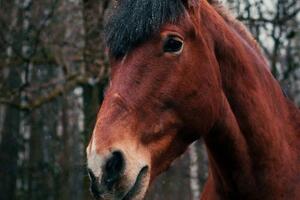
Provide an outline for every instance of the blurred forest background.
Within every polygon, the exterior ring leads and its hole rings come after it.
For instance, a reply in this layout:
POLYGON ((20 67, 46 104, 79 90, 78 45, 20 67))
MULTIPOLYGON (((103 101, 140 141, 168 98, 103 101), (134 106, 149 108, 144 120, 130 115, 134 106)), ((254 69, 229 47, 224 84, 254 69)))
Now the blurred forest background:
MULTIPOLYGON (((0 0, 0 200, 24 199, 29 200, 76 200, 91 199, 88 189, 88 181, 85 165, 85 148, 92 131, 95 118, 103 97, 103 93, 109 78, 109 67, 107 58, 104 52, 104 44, 101 37, 104 21, 113 3, 109 0, 0 0)), ((246 24, 262 47, 275 77, 279 80, 283 88, 291 100, 300 105, 300 0, 228 0, 224 1, 235 16, 246 24)), ((150 190, 147 199, 152 200, 198 200, 199 195, 207 176, 207 160, 204 148, 200 141, 190 147, 186 154, 176 161, 169 171, 159 177, 150 190)))

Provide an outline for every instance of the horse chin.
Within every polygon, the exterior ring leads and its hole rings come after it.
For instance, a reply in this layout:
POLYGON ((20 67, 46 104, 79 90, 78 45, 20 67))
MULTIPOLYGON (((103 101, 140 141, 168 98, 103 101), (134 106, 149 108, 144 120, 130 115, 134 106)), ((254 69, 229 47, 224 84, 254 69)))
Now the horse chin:
POLYGON ((122 199, 123 200, 140 200, 144 197, 148 187, 150 178, 149 172, 149 168, 150 167, 146 166, 141 169, 136 178, 135 181, 129 190, 126 194, 122 199))
POLYGON ((149 167, 145 165, 139 172, 135 179, 134 178, 135 181, 129 184, 122 184, 122 180, 119 186, 113 189, 113 191, 107 192, 97 195, 94 194, 94 199, 97 200, 141 200, 143 199, 148 188, 150 177, 148 170, 149 172, 149 167))

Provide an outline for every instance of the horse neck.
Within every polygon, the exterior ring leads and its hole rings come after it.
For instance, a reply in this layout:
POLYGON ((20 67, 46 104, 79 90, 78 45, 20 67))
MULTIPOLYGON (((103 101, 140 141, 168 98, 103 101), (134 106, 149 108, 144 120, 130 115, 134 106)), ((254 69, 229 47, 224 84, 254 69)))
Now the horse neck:
POLYGON ((213 178, 218 180, 218 188, 227 194, 231 191, 238 196, 237 190, 245 196, 252 194, 254 189, 257 194, 268 196, 269 194, 262 191, 278 191, 284 193, 282 185, 296 174, 299 167, 299 148, 299 142, 300 125, 299 127, 300 118, 299 111, 285 98, 279 85, 271 74, 261 53, 254 44, 249 43, 249 38, 245 38, 242 34, 220 16, 212 11, 209 13, 203 13, 202 17, 212 17, 201 21, 210 21, 204 25, 211 34, 215 43, 215 53, 219 66, 222 79, 224 105, 222 115, 212 131, 205 138, 210 160, 210 167, 213 178), (283 179, 277 180, 276 177, 286 177, 283 179))

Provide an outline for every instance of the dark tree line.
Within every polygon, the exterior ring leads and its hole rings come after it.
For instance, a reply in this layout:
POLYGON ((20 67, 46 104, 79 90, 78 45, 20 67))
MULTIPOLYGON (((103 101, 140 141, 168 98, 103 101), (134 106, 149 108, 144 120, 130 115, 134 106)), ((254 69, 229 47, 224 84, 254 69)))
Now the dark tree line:
MULTIPOLYGON (((91 199, 88 190, 88 180, 85 167, 85 148, 93 128, 95 118, 102 100, 104 91, 109 79, 109 66, 105 51, 105 46, 101 36, 103 31, 104 22, 109 14, 109 9, 113 7, 113 1, 107 0, 0 0, 0 199, 6 200, 23 199, 37 200, 44 199, 91 199)), ((279 81, 290 98, 300 105, 300 1, 294 0, 227 0, 226 3, 235 16, 247 26, 262 47, 274 75, 279 81)), ((159 177, 150 190, 148 199, 155 200, 197 199, 207 176, 207 160, 204 147, 200 141, 193 145, 184 156, 177 160, 168 172, 159 177)))

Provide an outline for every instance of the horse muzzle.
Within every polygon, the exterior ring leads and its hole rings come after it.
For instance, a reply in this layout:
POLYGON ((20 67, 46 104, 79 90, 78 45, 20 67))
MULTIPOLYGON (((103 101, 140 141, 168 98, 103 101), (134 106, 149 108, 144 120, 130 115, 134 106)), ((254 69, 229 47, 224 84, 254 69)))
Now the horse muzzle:
POLYGON ((149 172, 149 166, 138 159, 138 156, 126 156, 127 152, 119 150, 115 150, 104 155, 101 155, 97 153, 93 153, 88 156, 88 172, 91 183, 90 186, 90 190, 96 200, 140 200, 143 198, 148 187, 150 177, 149 172))

